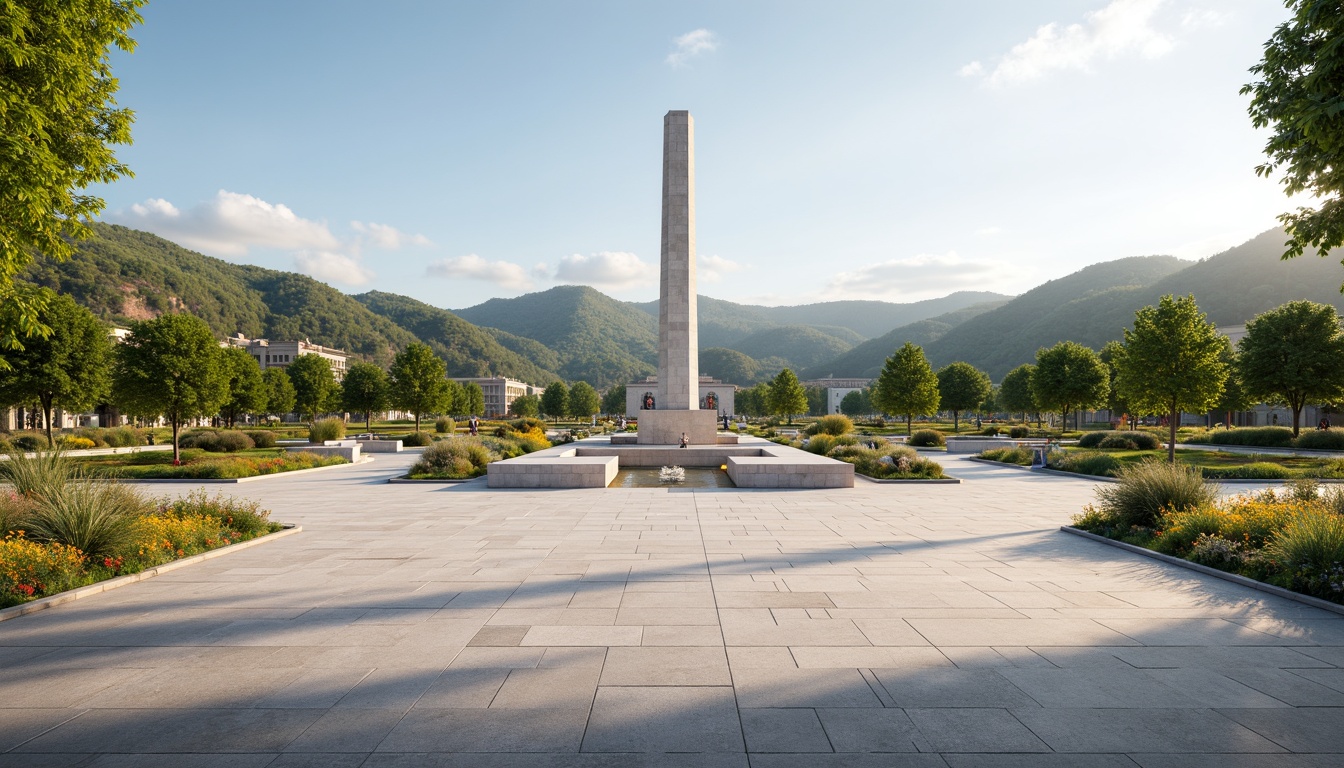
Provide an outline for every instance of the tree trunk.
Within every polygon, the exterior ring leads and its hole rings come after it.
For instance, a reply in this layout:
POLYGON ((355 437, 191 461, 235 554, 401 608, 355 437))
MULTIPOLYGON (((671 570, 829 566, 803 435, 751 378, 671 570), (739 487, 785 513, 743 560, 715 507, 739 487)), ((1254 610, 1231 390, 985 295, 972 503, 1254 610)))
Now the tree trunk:
POLYGON ((170 422, 172 433, 173 457, 173 466, 180 466, 180 453, 178 441, 180 422, 176 416, 170 417, 170 422))
POLYGON ((55 448, 52 429, 52 397, 42 397, 40 399, 45 422, 45 431, 48 441, 49 447, 55 448))
POLYGON ((371 436, 371 417, 372 413, 370 409, 370 411, 366 411, 366 430, 371 436))
POLYGON ((1169 414, 1169 433, 1168 460, 1171 464, 1175 465, 1175 458, 1174 453, 1175 449, 1177 428, 1180 415, 1180 411, 1173 407, 1169 414))
POLYGON ((911 425, 912 419, 912 415, 907 414, 906 423, 907 421, 907 436, 910 436, 912 433, 912 429, 911 425))
POLYGON ((958 417, 960 412, 954 409, 953 411, 954 419, 954 434, 959 434, 959 421, 958 417))
POLYGON ((417 411, 415 414, 415 432, 419 434, 420 430, 421 414, 417 411))
POLYGON ((1300 426, 1300 419, 1301 413, 1304 403, 1289 403, 1293 413, 1293 435, 1295 439, 1299 436, 1300 426))

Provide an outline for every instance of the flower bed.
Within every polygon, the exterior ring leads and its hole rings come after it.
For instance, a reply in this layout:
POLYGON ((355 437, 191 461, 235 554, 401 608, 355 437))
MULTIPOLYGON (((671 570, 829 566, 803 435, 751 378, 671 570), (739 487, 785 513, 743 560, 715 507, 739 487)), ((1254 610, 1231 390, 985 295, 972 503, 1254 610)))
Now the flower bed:
POLYGON ((289 452, 271 449, 244 450, 234 454, 216 454, 197 449, 181 451, 182 463, 174 467, 171 454, 161 452, 81 458, 79 466, 98 476, 125 479, 237 479, 349 463, 339 456, 321 456, 307 452, 289 452))
POLYGON ((1075 528, 1337 603, 1344 603, 1344 489, 1320 487, 1310 480, 1295 481, 1285 488, 1220 499, 1193 469, 1150 464, 1123 470, 1119 484, 1099 489, 1099 506, 1088 506, 1074 520, 1075 528))
POLYGON ((268 520, 268 514, 254 503, 197 492, 182 499, 151 501, 126 488, 105 485, 93 486, 76 478, 42 492, 0 491, 0 521, 5 524, 4 538, 0 538, 0 607, 7 607, 126 574, 136 573, 168 562, 278 531, 281 526, 268 520), (78 537, 85 550, 71 542, 78 537), (79 504, 61 503, 73 499, 79 504))
POLYGON ((458 480, 474 478, 486 474, 486 467, 494 461, 513 458, 552 446, 541 430, 540 422, 530 419, 521 419, 509 425, 499 427, 494 436, 473 437, 461 435, 448 436, 434 442, 423 452, 419 461, 412 466, 406 477, 410 479, 458 480))

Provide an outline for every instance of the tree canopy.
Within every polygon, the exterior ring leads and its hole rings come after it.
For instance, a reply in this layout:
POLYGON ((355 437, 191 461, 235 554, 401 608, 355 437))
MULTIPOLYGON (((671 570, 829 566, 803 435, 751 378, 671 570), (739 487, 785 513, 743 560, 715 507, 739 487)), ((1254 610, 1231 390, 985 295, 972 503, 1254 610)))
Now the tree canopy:
POLYGON ((240 415, 265 412, 267 405, 266 399, 267 391, 260 367, 255 358, 245 350, 235 347, 220 349, 221 370, 227 381, 228 396, 220 408, 220 415, 230 427, 234 426, 240 415))
POLYGON ((480 385, 474 382, 468 382, 460 386, 460 405, 456 409, 459 413, 469 416, 480 416, 484 414, 485 402, 484 393, 480 385))
POLYGON ((601 403, 601 412, 610 415, 625 415, 627 406, 627 386, 623 384, 610 387, 602 396, 601 403))
POLYGON ((373 413, 385 410, 389 403, 389 385, 387 375, 379 366, 365 362, 355 362, 349 366, 341 383, 341 400, 343 408, 350 412, 363 413, 366 417, 366 430, 371 432, 371 422, 373 413))
POLYGON ((540 410, 540 401, 537 395, 533 394, 529 394, 516 397, 510 406, 510 411, 514 416, 521 417, 538 417, 540 410))
POLYGON ((941 407, 952 411, 954 419, 954 432, 959 432, 959 412, 978 408, 991 393, 992 385, 988 375, 966 362, 953 362, 937 372, 938 387, 941 407))
POLYGON ((873 389, 872 402, 885 413, 904 417, 907 425, 907 434, 911 434, 913 417, 936 413, 940 403, 938 379, 927 360, 921 347, 907 342, 887 360, 873 389))
POLYGON ((285 368, 295 391, 295 401, 296 407, 301 415, 307 415, 310 423, 316 420, 317 414, 337 407, 340 390, 328 361, 314 352, 296 356, 285 368))
POLYGON ((426 414, 442 412, 451 406, 451 395, 444 362, 425 344, 413 343, 395 356, 390 371, 390 399, 393 406, 411 412, 415 421, 415 431, 419 432, 422 417, 426 414))
POLYGON ((295 390, 291 381, 284 368, 267 368, 262 373, 262 378, 266 388, 266 413, 281 418, 295 409, 295 390))
POLYGON ((1124 342, 1114 359, 1116 386, 1123 400, 1140 412, 1165 414, 1169 423, 1168 461, 1175 463, 1175 439, 1181 412, 1203 413, 1216 405, 1227 378, 1227 368, 1224 358, 1229 345, 1226 339, 1198 308, 1193 295, 1177 299, 1168 294, 1155 306, 1146 307, 1137 311, 1132 328, 1124 330, 1124 342))
POLYGON ((576 418, 588 418, 597 413, 601 405, 601 399, 597 392, 591 385, 584 381, 577 381, 569 391, 568 405, 569 415, 576 418))
POLYGON ((215 414, 228 396, 228 378, 221 363, 223 353, 208 326, 203 320, 188 314, 165 314, 155 319, 133 323, 128 336, 117 348, 113 379, 114 401, 128 413, 151 417, 163 415, 171 426, 175 462, 180 460, 178 438, 181 426, 186 420, 215 414))
POLYGON ((88 220, 104 209, 102 198, 80 192, 93 184, 106 184, 131 173, 116 157, 112 145, 131 143, 132 111, 116 106, 117 79, 111 75, 110 48, 131 52, 136 47, 129 30, 141 21, 138 10, 146 0, 91 0, 75 3, 44 0, 10 0, 0 6, 0 348, 21 349, 26 338, 49 335, 51 329, 40 321, 40 311, 51 295, 13 281, 38 253, 57 260, 68 258, 74 250, 71 241, 89 236, 88 220))
POLYGON ((1259 315, 1246 325, 1247 334, 1238 343, 1239 371, 1245 394, 1252 399, 1288 406, 1292 412, 1294 435, 1299 433, 1301 410, 1309 402, 1334 402, 1344 395, 1344 334, 1340 327, 1340 319, 1334 307, 1307 301, 1294 301, 1259 315))
POLYGON ((784 367, 769 384, 767 406, 770 414, 780 416, 787 416, 791 424, 794 415, 808 412, 809 406, 807 393, 792 370, 784 367))
POLYGON ((543 415, 553 418, 558 422, 560 418, 568 415, 569 391, 565 384, 561 381, 555 381, 546 387, 542 393, 539 405, 543 415))
POLYGON ((866 414, 871 413, 870 390, 864 389, 849 392, 845 394, 840 403, 840 409, 841 413, 852 418, 866 414))
POLYGON ((1095 351, 1072 341, 1065 341, 1038 351, 1035 370, 1031 378, 1033 398, 1041 409, 1060 411, 1062 417, 1061 432, 1071 410, 1101 407, 1109 393, 1109 372, 1095 351))
POLYGON ((1248 109, 1254 127, 1272 129, 1264 150, 1269 160, 1255 169, 1257 174, 1267 178, 1282 168, 1281 184, 1289 195, 1306 192, 1321 199, 1319 207, 1303 207, 1279 217, 1289 234, 1284 258, 1301 256, 1308 247, 1315 247, 1323 257, 1344 242, 1344 143, 1344 6, 1337 0, 1285 0, 1292 17, 1278 27, 1266 43, 1263 59, 1249 70, 1259 79, 1243 87, 1241 92, 1253 97, 1248 109))
POLYGON ((1021 412, 1025 423, 1028 413, 1038 410, 1032 390, 1031 381, 1036 367, 1031 364, 1021 364, 1007 373, 1000 384, 998 401, 1000 406, 1010 413, 1021 412))
POLYGON ((26 340, 22 349, 0 350, 0 358, 8 363, 7 370, 0 368, 0 402, 9 405, 38 403, 42 409, 48 441, 52 439, 52 412, 54 408, 77 412, 94 407, 107 393, 109 385, 108 368, 112 347, 107 328, 86 309, 65 296, 56 296, 36 316, 52 333, 45 338, 36 337, 26 340))

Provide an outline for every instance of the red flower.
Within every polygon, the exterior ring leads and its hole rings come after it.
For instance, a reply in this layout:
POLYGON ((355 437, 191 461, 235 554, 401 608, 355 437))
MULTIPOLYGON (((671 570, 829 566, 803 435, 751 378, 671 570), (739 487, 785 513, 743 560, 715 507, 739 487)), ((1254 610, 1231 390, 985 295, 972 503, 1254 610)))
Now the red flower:
POLYGON ((24 584, 19 584, 14 588, 16 592, 18 592, 26 596, 31 596, 35 593, 35 589, 32 586, 24 584))

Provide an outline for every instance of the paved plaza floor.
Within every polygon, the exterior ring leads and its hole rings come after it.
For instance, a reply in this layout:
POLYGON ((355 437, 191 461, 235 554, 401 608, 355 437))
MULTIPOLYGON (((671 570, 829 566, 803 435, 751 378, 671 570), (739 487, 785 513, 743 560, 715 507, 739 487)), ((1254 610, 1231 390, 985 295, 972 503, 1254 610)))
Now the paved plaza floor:
POLYGON ((160 767, 685 766, 780 768, 787 766, 1116 766, 1318 767, 1344 765, 1344 618, 1062 533, 1057 528, 1094 497, 1092 483, 946 458, 962 485, 859 485, 834 491, 661 490, 489 491, 481 481, 455 486, 386 484, 411 458, 380 455, 373 464, 231 487, 225 492, 257 499, 303 532, 67 605, 0 623, 0 766, 160 767))

